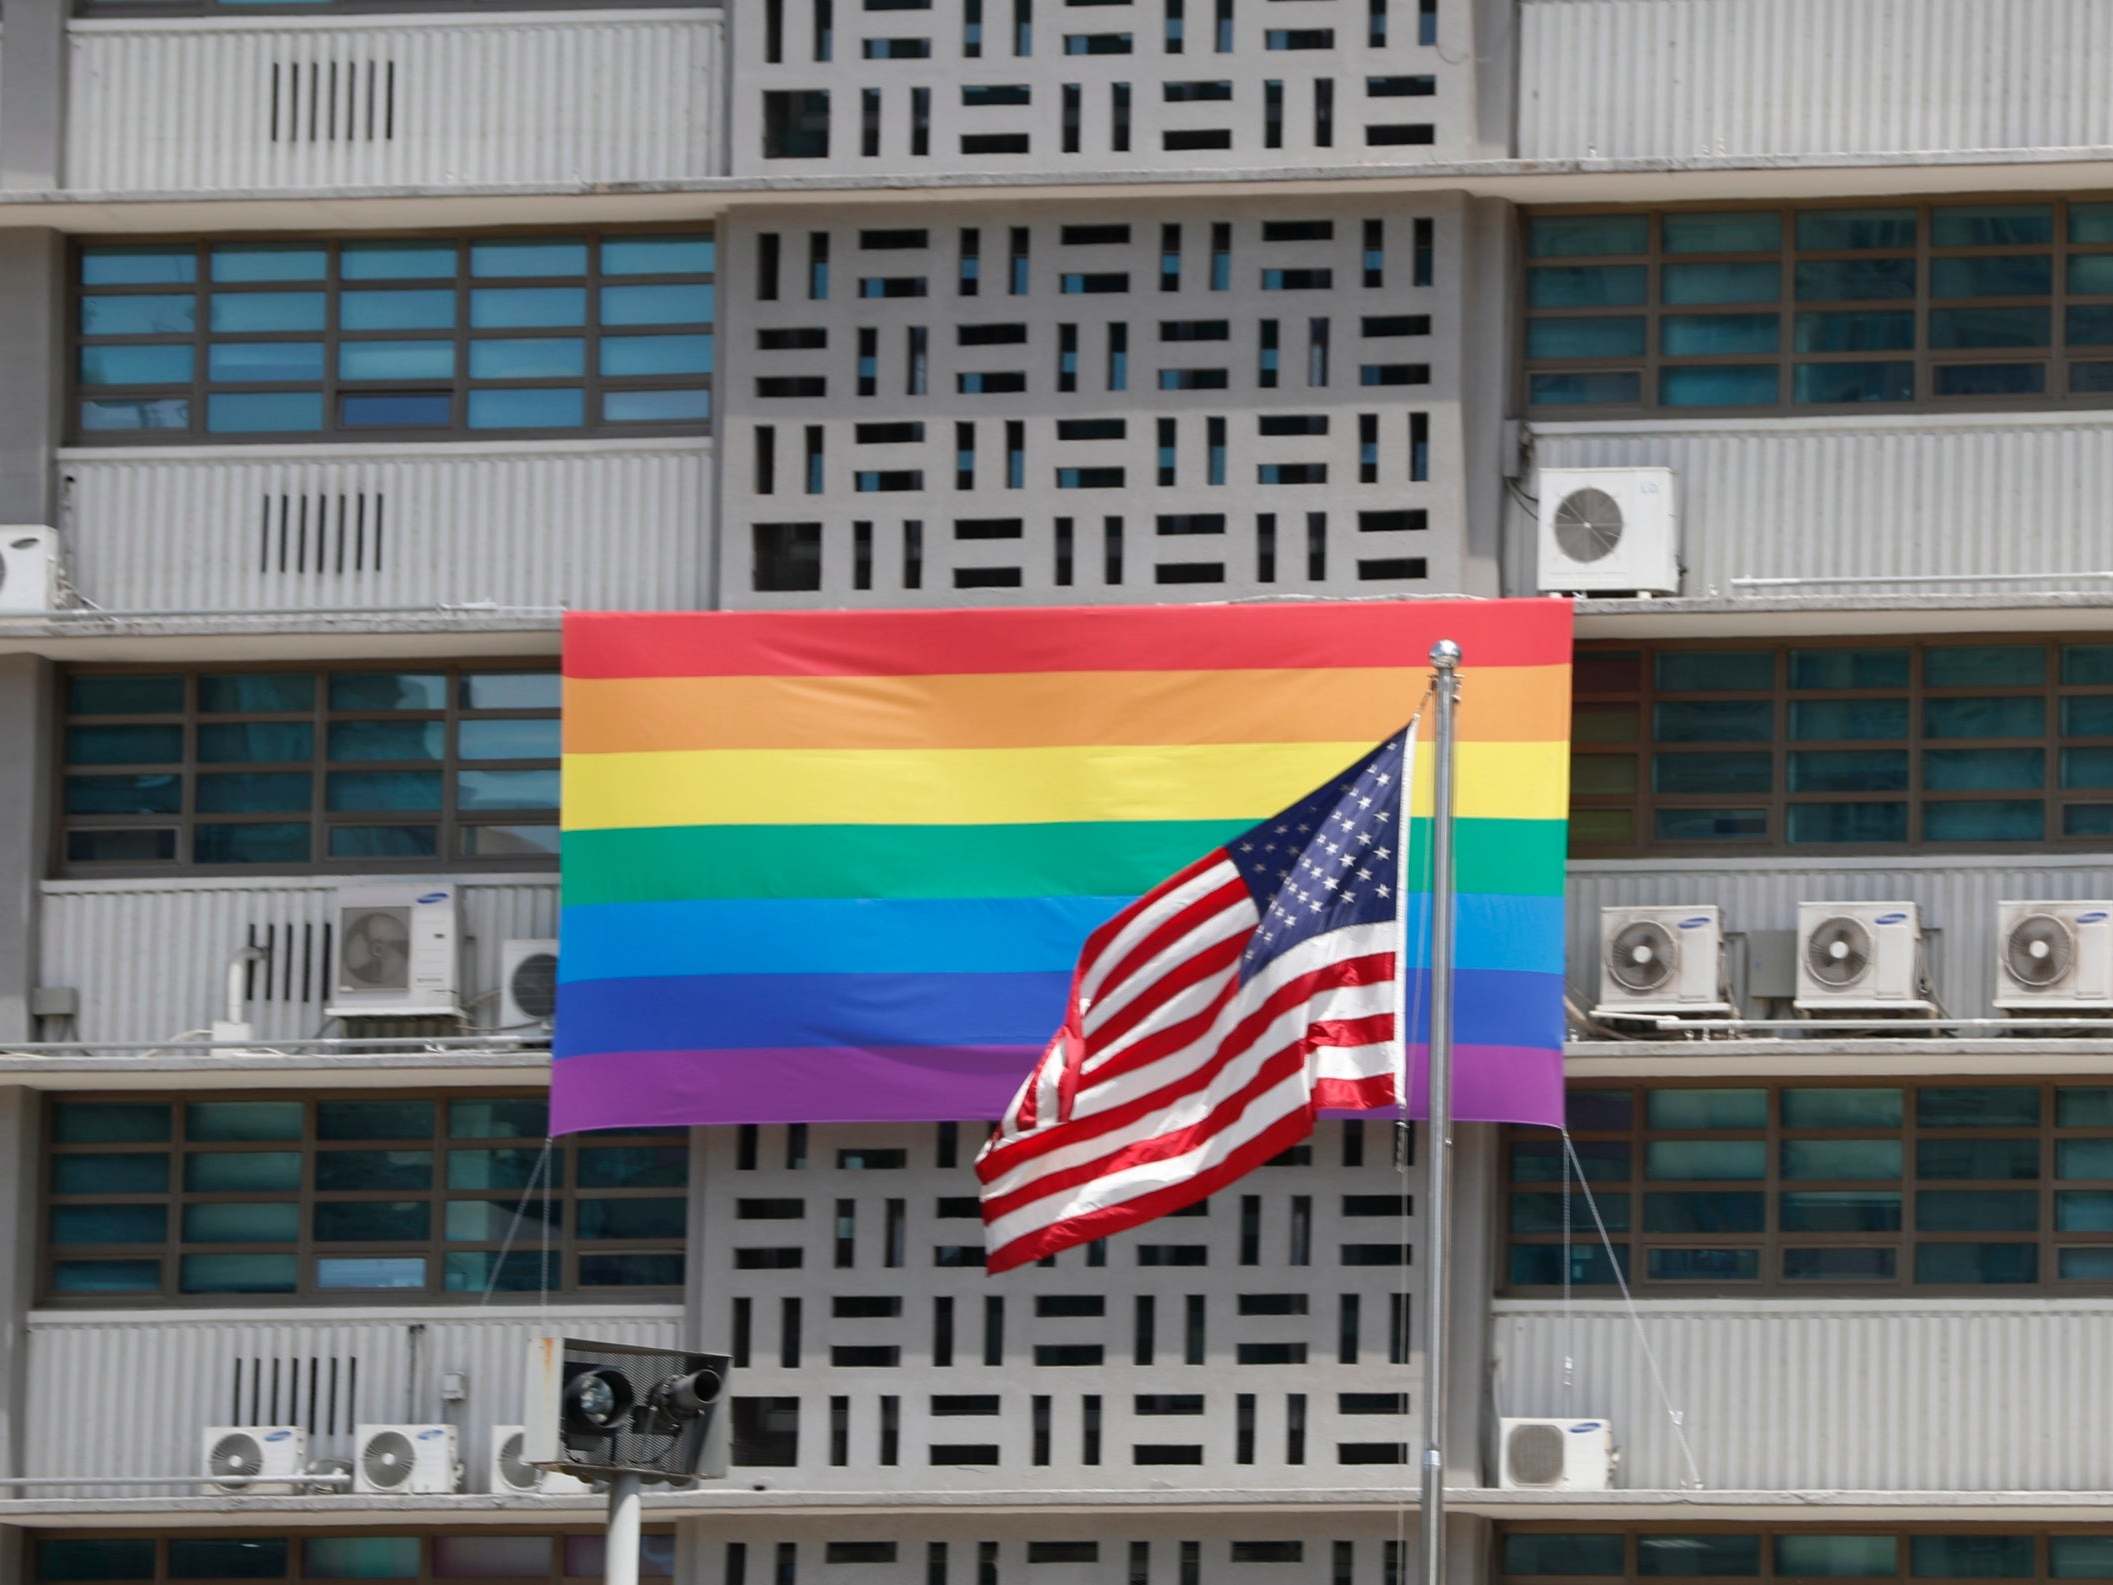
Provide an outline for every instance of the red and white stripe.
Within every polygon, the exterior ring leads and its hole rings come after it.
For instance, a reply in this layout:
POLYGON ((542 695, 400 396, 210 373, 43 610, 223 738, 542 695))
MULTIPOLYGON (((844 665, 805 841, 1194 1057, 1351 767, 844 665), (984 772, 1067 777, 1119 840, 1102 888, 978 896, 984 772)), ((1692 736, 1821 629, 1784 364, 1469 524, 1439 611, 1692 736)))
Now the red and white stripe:
POLYGON ((1238 970, 1261 917, 1236 867, 1222 849, 1175 875, 1089 936, 1075 972, 1067 1017, 977 1161, 989 1271, 996 1272, 1135 1226, 1200 1200, 1310 1134, 1319 1107, 1378 1108, 1397 1101, 1398 926, 1388 923, 1345 927, 1304 940, 1242 984, 1238 970))

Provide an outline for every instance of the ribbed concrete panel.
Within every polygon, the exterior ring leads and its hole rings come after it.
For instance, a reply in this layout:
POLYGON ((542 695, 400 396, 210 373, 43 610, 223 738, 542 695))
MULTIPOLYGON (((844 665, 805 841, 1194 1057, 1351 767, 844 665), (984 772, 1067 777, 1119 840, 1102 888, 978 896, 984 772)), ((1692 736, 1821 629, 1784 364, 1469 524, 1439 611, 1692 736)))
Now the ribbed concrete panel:
MULTIPOLYGON (((1958 575, 1970 581, 1916 587, 1959 593, 2020 586, 1971 581, 1987 574, 2044 574, 2049 589, 2078 587, 2058 575, 2113 570, 2102 505, 2113 485, 2113 415, 2076 413, 2015 420, 2000 417, 1773 420, 1534 427, 1533 456, 1538 468, 1667 465, 1678 474, 1683 594, 1733 593, 1733 577, 1855 577, 1958 575)), ((1508 508, 1507 575, 1510 592, 1535 591, 1536 530, 1532 513, 1515 499, 1508 508)), ((1535 477, 1523 481, 1527 495, 1539 494, 1535 477)))
POLYGON ((700 608, 709 592, 712 497, 710 443, 694 441, 612 440, 392 448, 349 446, 73 451, 63 455, 71 578, 85 598, 111 611, 404 608, 471 603, 633 609, 700 608))
POLYGON ((1960 1017, 1993 1016, 1997 907, 2002 899, 2113 899, 2113 857, 2069 855, 2018 859, 1853 859, 1816 855, 1795 858, 1577 862, 1569 870, 1569 977, 1574 992, 1586 1007, 1598 998, 1598 917, 1603 906, 1715 903, 1722 907, 1727 931, 1794 930, 1800 901, 1916 901, 1929 939, 1930 967, 1938 998, 1947 1012, 1960 1017))
MULTIPOLYGON (((29 1324, 25 1473, 62 1476, 87 1469, 109 1476, 180 1474, 199 1470, 202 1428, 211 1424, 298 1423, 308 1428, 311 1457, 351 1457, 356 1423, 455 1423, 469 1491, 486 1491, 491 1426, 518 1423, 528 1338, 547 1331, 659 1346, 677 1343, 681 1321, 672 1307, 574 1308, 546 1311, 509 1307, 234 1315, 41 1316, 29 1324), (444 1406, 440 1378, 447 1371, 467 1377, 467 1399, 444 1406)), ((54 1488, 63 1495, 197 1495, 201 1487, 102 1487, 54 1488)))
POLYGON ((683 180, 722 174, 718 129, 720 18, 716 11, 659 11, 273 20, 162 19, 73 22, 66 175, 69 188, 99 191, 210 191, 478 183, 551 183, 683 180))
MULTIPOLYGON (((246 945, 257 944, 270 954, 249 977, 246 1013, 262 1041, 303 1039, 336 1032, 322 1028, 330 988, 326 928, 331 922, 335 881, 325 876, 275 879, 49 882, 44 889, 39 984, 72 986, 80 992, 78 1039, 103 1042, 156 1041, 203 1028, 224 1012, 227 964, 246 945)), ((495 1021, 495 1001, 470 1002, 500 985, 499 957, 505 940, 556 936, 555 876, 479 877, 461 884, 462 928, 466 936, 463 998, 475 1015, 465 1034, 495 1021)))
POLYGON ((1558 1302, 1499 1300, 1493 1318, 1496 1404, 1501 1415, 1591 1415, 1612 1419, 1624 1450, 1620 1484, 1630 1488, 1673 1489, 1687 1479, 1685 1463, 1650 1373, 1643 1338, 1658 1358, 1672 1406, 1680 1410, 1705 1484, 1714 1489, 2026 1491, 2099 1489, 2113 1455, 2113 1433, 2098 1390, 2113 1372, 2113 1304, 2106 1301, 1732 1301, 1642 1304, 1642 1339, 1618 1303, 1578 1303, 1567 1321, 1558 1302), (1564 1388, 1565 1355, 1575 1358, 1573 1385, 1564 1388))
POLYGON ((1522 0, 1518 154, 1538 158, 1864 153, 2101 145, 2113 140, 2113 111, 2102 86, 2113 65, 2113 13, 2097 0, 1915 0, 1522 0))

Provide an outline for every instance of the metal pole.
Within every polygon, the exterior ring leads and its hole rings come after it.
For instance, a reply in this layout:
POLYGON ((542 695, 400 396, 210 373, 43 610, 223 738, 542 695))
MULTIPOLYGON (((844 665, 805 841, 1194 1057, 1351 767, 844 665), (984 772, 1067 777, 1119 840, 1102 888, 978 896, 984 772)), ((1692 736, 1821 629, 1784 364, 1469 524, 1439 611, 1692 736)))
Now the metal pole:
POLYGON ((637 1585, 641 1534, 642 1478, 638 1473, 626 1472, 613 1475, 609 1487, 605 1546, 604 1585, 637 1585))
POLYGON ((1427 1174, 1423 1244, 1426 1284, 1424 1426, 1421 1509, 1422 1585, 1441 1585, 1444 1574, 1444 1491, 1445 1351, 1448 1264, 1447 1259, 1451 1146, 1451 1080, 1454 936, 1453 856, 1454 748, 1461 650, 1456 642, 1442 639, 1432 646, 1435 698, 1431 975, 1428 1073, 1427 1174))

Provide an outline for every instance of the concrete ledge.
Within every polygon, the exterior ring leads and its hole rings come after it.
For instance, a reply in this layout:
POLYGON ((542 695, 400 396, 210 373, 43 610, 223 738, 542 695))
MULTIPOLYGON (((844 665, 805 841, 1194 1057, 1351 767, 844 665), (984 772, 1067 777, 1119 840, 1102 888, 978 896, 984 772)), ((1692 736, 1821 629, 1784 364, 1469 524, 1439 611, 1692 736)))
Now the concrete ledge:
POLYGON ((1972 1038, 1750 1038, 1572 1041, 1564 1049, 1565 1075, 1571 1079, 1730 1075, 1794 1077, 1896 1076, 1919 1077, 2000 1075, 2014 1065, 2023 1076, 2103 1075, 2113 1068, 2113 1037, 2062 1039, 1983 1036, 1972 1038))
POLYGON ((547 1085, 551 1058, 547 1048, 512 1051, 395 1051, 371 1053, 139 1053, 120 1055, 10 1053, 0 1049, 0 1084, 35 1089, 163 1089, 177 1083, 187 1090, 304 1088, 320 1081, 343 1087, 512 1083, 547 1085))

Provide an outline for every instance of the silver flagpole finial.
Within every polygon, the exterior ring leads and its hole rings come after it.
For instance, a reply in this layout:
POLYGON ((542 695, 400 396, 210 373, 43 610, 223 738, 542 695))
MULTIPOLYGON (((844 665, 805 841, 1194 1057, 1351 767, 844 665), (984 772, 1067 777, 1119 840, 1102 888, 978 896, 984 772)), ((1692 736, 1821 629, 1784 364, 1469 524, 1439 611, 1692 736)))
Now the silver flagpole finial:
POLYGON ((1440 639, 1433 644, 1429 654, 1430 661, 1441 670, 1451 670, 1458 667, 1462 657, 1461 647, 1457 642, 1449 639, 1440 639))

